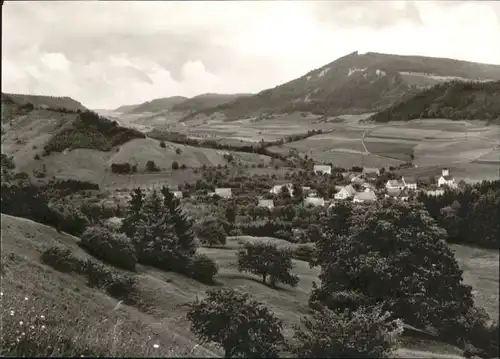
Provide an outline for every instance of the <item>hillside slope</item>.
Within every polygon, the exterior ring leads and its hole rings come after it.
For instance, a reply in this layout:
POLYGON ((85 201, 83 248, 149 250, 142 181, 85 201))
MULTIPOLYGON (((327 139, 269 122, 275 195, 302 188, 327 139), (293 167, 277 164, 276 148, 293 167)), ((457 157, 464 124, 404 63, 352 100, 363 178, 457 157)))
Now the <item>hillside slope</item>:
POLYGON ((233 101, 240 97, 248 97, 252 94, 222 94, 208 93, 206 94, 202 94, 186 100, 180 103, 173 106, 171 111, 197 111, 201 110, 205 108, 214 107, 233 101))
POLYGON ((360 54, 354 52, 320 68, 309 72, 301 77, 271 89, 268 89, 250 97, 238 98, 231 102, 208 109, 201 110, 197 113, 189 115, 183 120, 188 120, 199 114, 208 116, 217 113, 223 113, 227 120, 235 120, 240 118, 257 116, 263 113, 274 113, 300 111, 306 111, 330 115, 373 112, 379 111, 424 88, 453 79, 466 80, 500 80, 500 65, 489 65, 448 59, 417 56, 406 56, 372 53, 360 54))
POLYGON ((490 82, 479 82, 469 83, 454 81, 436 85, 371 116, 368 120, 377 122, 400 121, 406 121, 418 118, 444 118, 456 120, 488 120, 500 123, 500 81, 490 82))
POLYGON ((160 98, 151 100, 138 105, 122 106, 115 111, 136 114, 148 112, 155 112, 169 110, 174 106, 188 99, 188 98, 181 96, 172 96, 174 97, 160 98))
MULTIPOLYGON (((9 315, 10 305, 22 306, 25 310, 33 306, 37 313, 43 313, 50 324, 61 331, 65 329, 82 340, 92 340, 95 345, 109 344, 115 347, 116 355, 139 356, 184 356, 213 357, 222 355, 221 350, 209 344, 197 343, 186 320, 186 303, 198 297, 202 298, 209 287, 175 273, 165 272, 140 265, 136 274, 127 272, 138 279, 138 303, 132 307, 121 303, 102 292, 89 287, 84 279, 74 274, 65 274, 55 270, 41 262, 40 255, 46 249, 55 245, 67 248, 78 258, 87 259, 92 258, 77 245, 78 239, 32 221, 2 214, 2 284, 3 300, 7 304, 1 315, 9 315), (85 333, 78 333, 78 328, 68 327, 67 318, 83 318, 94 325, 85 333), (135 346, 129 345, 129 340, 133 340, 135 346), (98 332, 102 336, 95 337, 98 332)), ((309 312, 307 302, 313 282, 319 273, 317 268, 310 268, 306 262, 294 260, 294 271, 301 277, 298 288, 281 287, 277 290, 271 289, 252 276, 238 272, 235 266, 236 252, 243 242, 230 239, 227 249, 201 248, 201 252, 216 260, 220 267, 217 278, 218 286, 226 285, 249 293, 256 299, 264 303, 283 320, 285 337, 291 339, 293 325, 309 312)), ((463 358, 460 349, 449 345, 428 340, 416 340, 406 338, 401 348, 395 352, 395 357, 456 358, 463 358)), ((28 319, 23 312, 15 311, 23 321, 28 319)))
POLYGON ((71 111, 75 111, 79 110, 83 111, 88 109, 77 101, 69 97, 56 97, 52 96, 32 95, 21 94, 1 93, 2 101, 2 106, 4 101, 15 104, 20 105, 32 104, 36 108, 44 108, 63 109, 71 111))

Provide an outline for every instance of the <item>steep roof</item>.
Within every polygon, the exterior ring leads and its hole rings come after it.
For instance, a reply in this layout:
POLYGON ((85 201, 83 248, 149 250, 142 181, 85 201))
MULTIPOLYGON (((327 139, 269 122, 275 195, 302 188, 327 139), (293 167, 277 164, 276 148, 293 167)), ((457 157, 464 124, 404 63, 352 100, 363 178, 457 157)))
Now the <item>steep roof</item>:
POLYGON ((216 188, 214 193, 222 197, 230 197, 232 194, 231 188, 216 188))
POLYGON ((392 186, 396 187, 397 186, 404 186, 404 185, 403 181, 399 180, 388 180, 389 185, 392 186))
POLYGON ((367 167, 363 168, 363 174, 376 174, 380 171, 379 170, 378 168, 365 168, 367 167))
POLYGON ((365 201, 372 201, 377 199, 376 194, 372 191, 366 191, 364 192, 358 192, 355 194, 355 198, 365 201))
POLYGON ((325 201, 324 198, 312 197, 308 197, 304 199, 304 205, 323 206, 325 205, 325 201))
POLYGON ((450 175, 446 175, 448 176, 440 176, 446 181, 453 181, 454 179, 454 177, 450 175))
POLYGON ((331 171, 331 166, 329 165, 314 165, 314 171, 331 171))
POLYGON ((408 184, 416 184, 417 182, 416 178, 414 177, 405 177, 407 176, 403 177, 404 182, 408 184))

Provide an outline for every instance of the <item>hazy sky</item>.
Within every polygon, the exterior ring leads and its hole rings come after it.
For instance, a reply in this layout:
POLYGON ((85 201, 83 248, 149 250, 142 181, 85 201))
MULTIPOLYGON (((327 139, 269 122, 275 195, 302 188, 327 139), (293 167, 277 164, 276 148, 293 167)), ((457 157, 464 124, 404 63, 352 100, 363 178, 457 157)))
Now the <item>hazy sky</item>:
POLYGON ((71 1, 4 2, 2 18, 2 91, 72 97, 91 108, 114 108, 120 105, 138 103, 156 98, 178 95, 191 96, 207 92, 230 93, 256 92, 293 79, 354 51, 437 56, 487 63, 500 64, 500 2, 404 1, 309 1, 302 1, 137 2, 71 1))

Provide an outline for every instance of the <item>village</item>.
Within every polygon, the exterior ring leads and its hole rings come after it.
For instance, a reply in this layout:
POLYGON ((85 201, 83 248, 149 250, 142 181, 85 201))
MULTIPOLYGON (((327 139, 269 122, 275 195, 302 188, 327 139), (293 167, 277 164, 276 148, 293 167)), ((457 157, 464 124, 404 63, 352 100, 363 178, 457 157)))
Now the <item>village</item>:
MULTIPOLYGON (((447 168, 443 168, 441 175, 436 179, 436 183, 426 188, 419 187, 420 179, 403 175, 400 179, 388 179, 383 186, 377 185, 382 175, 381 170, 376 168, 363 168, 360 173, 352 172, 342 172, 341 175, 348 184, 335 186, 336 193, 329 199, 319 195, 317 190, 309 186, 301 186, 304 207, 333 206, 340 201, 350 201, 354 203, 370 203, 385 198, 390 198, 395 200, 406 201, 420 193, 424 193, 430 196, 442 196, 446 189, 458 189, 458 183, 447 168)), ((258 197, 258 206, 272 209, 275 204, 274 197, 286 193, 294 198, 295 185, 291 182, 278 181, 284 183, 276 183, 269 189, 269 193, 258 197)), ((232 188, 215 188, 214 192, 208 192, 206 196, 226 199, 232 199, 234 195, 232 188)), ((326 165, 314 165, 313 172, 318 176, 332 176, 332 166, 326 165)), ((183 199, 183 191, 173 191, 176 198, 183 199)))

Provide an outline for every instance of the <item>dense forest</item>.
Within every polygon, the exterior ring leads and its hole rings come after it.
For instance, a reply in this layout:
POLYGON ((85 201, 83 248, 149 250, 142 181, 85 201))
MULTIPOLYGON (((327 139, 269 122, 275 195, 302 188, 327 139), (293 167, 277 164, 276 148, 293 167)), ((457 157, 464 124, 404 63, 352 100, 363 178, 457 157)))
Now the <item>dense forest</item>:
POLYGON ((470 244, 480 247, 496 249, 500 247, 500 180, 498 181, 486 181, 473 185, 466 185, 458 191, 446 191, 443 196, 428 196, 423 193, 419 195, 418 200, 422 202, 432 217, 438 221, 439 225, 447 230, 450 242, 464 244, 470 244))
POLYGON ((474 82, 453 81, 439 84, 421 92, 410 98, 404 100, 395 105, 377 113, 368 119, 377 122, 402 121, 406 121, 419 118, 445 118, 455 120, 487 120, 491 122, 499 123, 500 119, 500 81, 488 82, 474 82))
POLYGON ((68 148, 74 149, 77 148, 85 148, 103 151, 109 151, 112 147, 120 145, 136 138, 146 138, 144 134, 137 130, 119 126, 116 121, 111 121, 91 111, 84 111, 79 114, 77 119, 73 122, 71 126, 64 128, 59 132, 54 135, 44 148, 46 154, 53 152, 61 152, 68 148))

